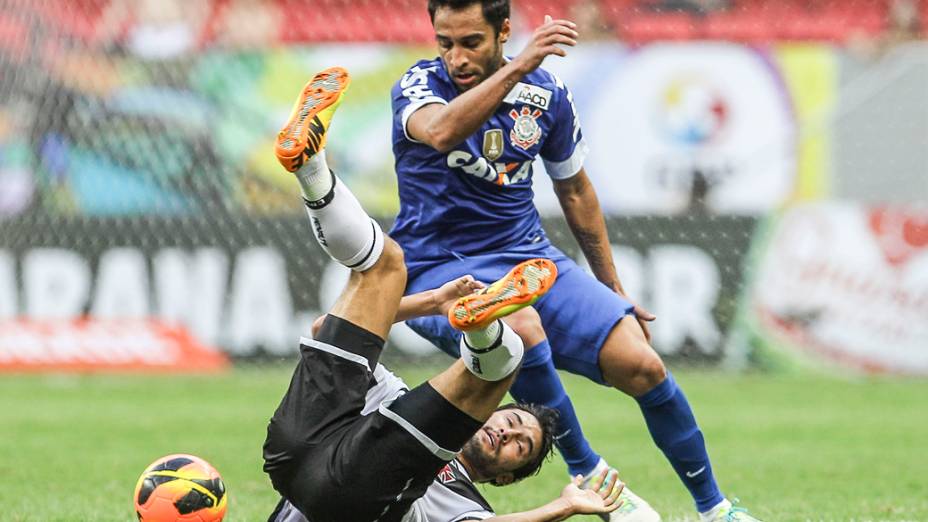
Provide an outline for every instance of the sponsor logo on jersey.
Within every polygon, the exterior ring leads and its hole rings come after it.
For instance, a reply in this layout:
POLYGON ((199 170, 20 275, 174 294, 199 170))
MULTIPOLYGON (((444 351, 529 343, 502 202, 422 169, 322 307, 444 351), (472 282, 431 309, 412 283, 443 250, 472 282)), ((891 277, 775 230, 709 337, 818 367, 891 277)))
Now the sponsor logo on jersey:
POLYGON ((404 75, 400 82, 400 86, 403 96, 410 99, 414 102, 423 100, 434 96, 434 94, 428 85, 428 74, 437 70, 437 66, 422 68, 415 66, 404 75))
POLYGON ((466 151, 453 151, 447 155, 447 167, 454 169, 460 169, 466 173, 498 185, 510 185, 527 179, 531 171, 532 161, 504 163, 500 162, 491 162, 481 156, 475 157, 466 151))
POLYGON ((502 156, 504 144, 503 143, 503 131, 500 129, 492 129, 485 132, 484 135, 482 151, 485 158, 490 161, 495 161, 502 156))
POLYGON ((534 85, 518 82, 514 88, 508 93, 502 102, 514 105, 519 103, 533 106, 546 111, 551 103, 552 91, 534 85))
POLYGON ((443 484, 447 484, 456 481, 455 476, 450 464, 446 464, 439 472, 437 476, 437 480, 443 484))
POLYGON ((541 128, 536 119, 543 113, 537 109, 533 110, 528 107, 523 107, 519 113, 514 109, 510 110, 509 114, 515 121, 513 128, 510 133, 510 137, 513 145, 521 148, 527 150, 537 143, 541 137, 542 133, 541 128))

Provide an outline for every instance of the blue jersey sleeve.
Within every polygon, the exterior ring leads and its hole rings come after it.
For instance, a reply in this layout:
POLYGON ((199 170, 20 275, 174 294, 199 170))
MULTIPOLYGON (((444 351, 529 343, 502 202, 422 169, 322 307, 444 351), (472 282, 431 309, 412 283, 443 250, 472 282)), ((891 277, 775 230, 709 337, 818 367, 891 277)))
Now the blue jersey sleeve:
POLYGON ((411 68, 407 72, 394 87, 392 93, 392 102, 394 125, 399 125, 407 139, 414 142, 419 142, 408 135, 407 124, 409 117, 417 110, 426 105, 436 103, 445 104, 449 103, 444 94, 438 73, 439 66, 421 62, 411 68))
POLYGON ((555 77, 557 92, 554 122, 542 147, 540 154, 548 174, 553 179, 565 179, 573 176, 578 173, 588 152, 588 148, 583 138, 578 115, 570 92, 559 78, 555 77))

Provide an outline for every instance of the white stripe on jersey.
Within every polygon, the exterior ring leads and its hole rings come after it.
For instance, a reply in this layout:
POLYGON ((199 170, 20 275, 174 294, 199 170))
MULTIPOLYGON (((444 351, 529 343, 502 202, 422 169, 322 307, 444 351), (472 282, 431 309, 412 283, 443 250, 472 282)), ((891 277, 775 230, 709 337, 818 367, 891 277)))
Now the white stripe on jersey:
POLYGON ((443 448, 425 434, 423 433, 407 420, 388 408, 389 403, 382 403, 379 407, 379 412, 385 417, 394 422, 414 437, 417 441, 437 458, 446 462, 451 460, 456 456, 456 452, 443 448))
POLYGON ((362 356, 323 342, 303 337, 300 341, 302 345, 315 349, 321 350, 341 358, 360 364, 369 368, 369 362, 367 358, 362 356))
POLYGON ((409 118, 411 117, 414 112, 427 105, 434 104, 442 104, 447 106, 448 102, 442 98, 435 96, 431 96, 411 102, 404 110, 402 116, 402 126, 406 138, 410 141, 416 143, 423 143, 410 136, 407 126, 409 118))
POLYGON ((546 171, 551 178, 557 180, 567 179, 577 174, 583 166, 584 160, 589 152, 589 148, 584 139, 582 139, 576 146, 572 155, 564 161, 555 162, 542 159, 546 171))

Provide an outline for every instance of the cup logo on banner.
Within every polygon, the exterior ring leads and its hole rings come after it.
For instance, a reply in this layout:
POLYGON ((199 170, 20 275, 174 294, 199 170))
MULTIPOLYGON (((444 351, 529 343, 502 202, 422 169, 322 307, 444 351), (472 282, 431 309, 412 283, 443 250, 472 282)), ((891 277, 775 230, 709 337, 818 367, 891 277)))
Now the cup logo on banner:
POLYGON ((690 76, 673 79, 665 88, 657 111, 657 124, 662 126, 669 139, 683 145, 700 146, 718 141, 728 122, 729 105, 716 88, 708 83, 704 78, 690 76))
MULTIPOLYGON (((575 93, 588 109, 583 112, 584 134, 591 151, 585 163, 607 212, 646 214, 673 214, 691 212, 750 215, 761 214, 779 207, 790 198, 797 182, 798 171, 795 122, 790 97, 780 73, 760 52, 743 46, 721 43, 654 44, 624 56, 620 67, 603 70, 614 71, 601 77, 594 92, 575 93)), ((576 85, 578 80, 565 75, 567 84, 576 85)))

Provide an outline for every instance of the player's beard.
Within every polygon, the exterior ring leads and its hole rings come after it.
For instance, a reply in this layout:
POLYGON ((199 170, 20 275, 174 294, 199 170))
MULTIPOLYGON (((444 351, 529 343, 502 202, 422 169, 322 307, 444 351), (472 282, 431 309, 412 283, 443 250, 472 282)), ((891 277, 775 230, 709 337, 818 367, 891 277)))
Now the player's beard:
MULTIPOLYGON (((462 92, 472 89, 491 76, 503 66, 503 58, 501 46, 502 44, 497 40, 494 45, 494 49, 490 57, 484 65, 483 63, 482 71, 479 75, 477 81, 467 87, 463 87, 455 81, 455 86, 462 92)), ((446 69, 451 71, 446 62, 445 64, 446 69)))
MULTIPOLYGON (((474 474, 480 477, 491 478, 495 477, 499 474, 497 465, 493 456, 485 450, 480 442, 480 437, 474 436, 465 443, 461 450, 461 454, 464 458, 474 474)), ((482 433, 483 429, 477 433, 482 433)))
POLYGON ((497 40, 495 43, 494 51, 491 57, 487 63, 484 71, 483 78, 481 78, 481 82, 491 76, 501 68, 503 64, 503 58, 501 46, 502 44, 497 40))
POLYGON ((498 40, 495 43, 494 51, 492 57, 489 61, 485 73, 485 79, 493 74, 502 67, 503 62, 502 45, 498 40))

